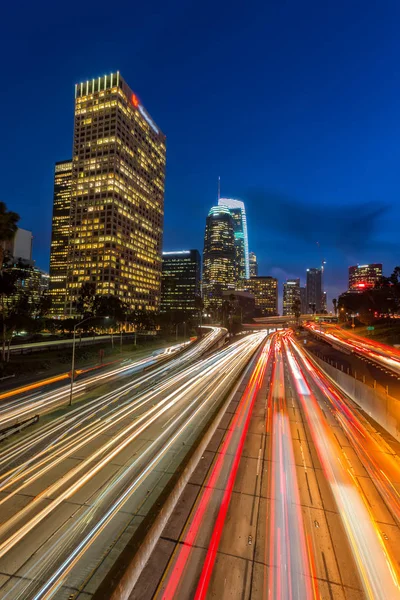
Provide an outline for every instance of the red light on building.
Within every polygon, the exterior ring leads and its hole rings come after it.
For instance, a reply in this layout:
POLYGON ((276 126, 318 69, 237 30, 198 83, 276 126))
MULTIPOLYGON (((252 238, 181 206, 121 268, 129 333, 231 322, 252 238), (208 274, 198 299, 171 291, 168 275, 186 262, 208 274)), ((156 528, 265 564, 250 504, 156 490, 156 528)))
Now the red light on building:
POLYGON ((137 96, 133 92, 132 97, 132 104, 137 108, 139 105, 139 100, 137 96))
POLYGON ((364 283, 358 283, 357 285, 358 287, 362 287, 362 288, 366 287, 366 284, 364 283))

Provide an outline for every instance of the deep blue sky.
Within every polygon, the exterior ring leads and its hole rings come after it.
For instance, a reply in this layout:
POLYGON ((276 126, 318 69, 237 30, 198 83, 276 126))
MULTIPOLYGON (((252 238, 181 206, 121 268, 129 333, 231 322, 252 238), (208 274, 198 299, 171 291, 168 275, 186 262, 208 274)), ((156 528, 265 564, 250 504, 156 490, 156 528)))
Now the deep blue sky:
POLYGON ((400 184, 400 3, 396 0, 338 0, 329 3, 318 0, 210 1, 195 3, 179 0, 165 2, 25 3, 3 9, 1 50, 1 200, 21 215, 20 225, 34 232, 34 257, 41 268, 48 268, 52 204, 53 162, 71 157, 74 83, 118 69, 167 136, 167 172, 164 249, 202 247, 205 216, 216 200, 218 174, 221 178, 222 195, 245 199, 248 213, 250 247, 259 257, 260 273, 278 275, 281 285, 285 276, 304 276, 306 267, 318 266, 322 257, 327 260, 326 279, 330 299, 345 287, 349 264, 383 261, 386 274, 399 262, 400 184))

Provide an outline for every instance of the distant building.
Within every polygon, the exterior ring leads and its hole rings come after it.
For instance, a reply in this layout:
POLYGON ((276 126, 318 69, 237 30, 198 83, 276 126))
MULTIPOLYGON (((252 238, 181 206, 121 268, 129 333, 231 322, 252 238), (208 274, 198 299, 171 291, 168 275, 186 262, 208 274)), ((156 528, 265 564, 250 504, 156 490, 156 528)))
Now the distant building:
POLYGON ((307 313, 313 314, 314 310, 316 313, 321 313, 322 307, 322 270, 319 268, 311 268, 307 270, 307 279, 306 283, 307 297, 307 313))
POLYGON ((323 313, 327 313, 327 293, 328 292, 324 291, 322 293, 322 298, 321 305, 322 311, 323 313))
POLYGON ((222 305, 223 291, 229 288, 234 288, 236 279, 235 260, 235 249, 234 222, 229 208, 223 205, 211 207, 206 222, 204 241, 202 286, 204 306, 207 308, 213 305, 222 305))
POLYGON ((301 285, 300 290, 301 312, 301 314, 306 314, 308 313, 307 306, 307 302, 306 287, 301 285))
POLYGON ((247 220, 244 202, 239 200, 226 198, 220 198, 218 202, 219 206, 227 206, 231 213, 234 224, 235 248, 236 255, 235 259, 236 265, 236 279, 247 279, 250 277, 249 260, 247 221, 247 220))
POLYGON ((250 277, 254 277, 258 276, 258 267, 257 258, 254 252, 250 252, 249 255, 249 265, 250 277))
POLYGON ((278 280, 270 276, 258 276, 256 277, 252 277, 243 284, 246 291, 247 291, 254 295, 255 300, 256 312, 261 316, 274 316, 278 315, 278 280))
POLYGON ((295 314, 293 308, 295 300, 298 300, 300 304, 298 309, 301 310, 300 285, 300 278, 296 279, 288 279, 283 285, 283 316, 295 314))
POLYGON ((178 311, 184 311, 192 314, 198 311, 196 304, 196 298, 200 298, 201 291, 200 286, 201 258, 198 250, 191 250, 168 252, 162 252, 161 306, 161 312, 178 311))
POLYGON ((3 243, 4 250, 10 257, 16 261, 20 260, 29 262, 32 261, 32 243, 33 237, 32 232, 21 228, 18 228, 15 235, 13 239, 3 243))
POLYGON ((373 288, 380 280, 382 276, 382 264, 378 263, 373 264, 350 266, 349 269, 349 290, 364 291, 364 290, 373 288))
POLYGON ((51 314, 54 316, 59 316, 64 315, 66 299, 66 291, 68 256, 68 244, 70 228, 69 225, 70 220, 71 198, 72 168, 72 160, 68 160, 55 163, 54 180, 52 230, 50 262, 50 285, 49 289, 52 300, 51 314))

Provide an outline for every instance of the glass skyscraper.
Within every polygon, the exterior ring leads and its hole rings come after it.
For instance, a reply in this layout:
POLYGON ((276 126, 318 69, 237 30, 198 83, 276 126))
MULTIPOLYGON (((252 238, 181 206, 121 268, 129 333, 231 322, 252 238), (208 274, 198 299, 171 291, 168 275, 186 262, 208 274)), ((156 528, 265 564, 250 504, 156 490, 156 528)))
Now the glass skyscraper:
POLYGON ((220 205, 211 208, 207 217, 205 230, 203 260, 203 273, 202 284, 204 305, 206 308, 212 305, 222 305, 223 291, 230 287, 234 288, 236 277, 236 263, 234 225, 233 217, 228 207, 220 205))
POLYGON ((198 306, 195 300, 201 296, 200 283, 200 255, 198 250, 193 249, 191 250, 163 252, 162 257, 163 262, 162 267, 161 308, 161 312, 178 311, 182 311, 188 313, 193 314, 198 312, 198 306))
POLYGON ((240 200, 225 198, 220 198, 218 202, 219 206, 225 206, 229 208, 233 219, 234 225, 235 247, 236 259, 236 279, 250 279, 249 253, 248 240, 247 221, 245 207, 244 203, 240 200))

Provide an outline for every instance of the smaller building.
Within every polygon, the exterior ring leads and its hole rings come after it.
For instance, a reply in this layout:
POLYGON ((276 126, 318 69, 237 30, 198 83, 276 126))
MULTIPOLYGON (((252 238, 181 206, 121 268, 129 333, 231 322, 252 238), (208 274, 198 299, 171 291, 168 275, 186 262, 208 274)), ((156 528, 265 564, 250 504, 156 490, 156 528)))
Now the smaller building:
POLYGON ((183 311, 187 313, 193 314, 199 310, 197 303, 201 296, 200 285, 200 255, 197 249, 162 253, 162 258, 161 306, 161 312, 178 311, 183 311))
POLYGON ((256 314, 255 316, 278 316, 278 281, 276 278, 269 276, 258 276, 256 277, 252 277, 244 282, 244 289, 254 296, 255 300, 256 314))
POLYGON ((350 266, 349 269, 349 290, 364 291, 364 290, 374 288, 375 286, 380 280, 382 276, 382 264, 378 263, 373 264, 350 266))
POLYGON ((298 278, 296 279, 288 279, 283 285, 283 315, 285 316, 294 314, 294 306, 296 299, 299 303, 299 310, 301 310, 300 285, 300 279, 298 278))
POLYGON ((14 237, 12 240, 4 242, 3 245, 5 251, 10 257, 16 261, 22 260, 23 261, 32 261, 32 243, 33 237, 32 232, 21 228, 18 228, 14 237))
POLYGON ((254 252, 250 252, 249 255, 249 263, 250 277, 257 277, 258 275, 258 266, 256 254, 254 252))

